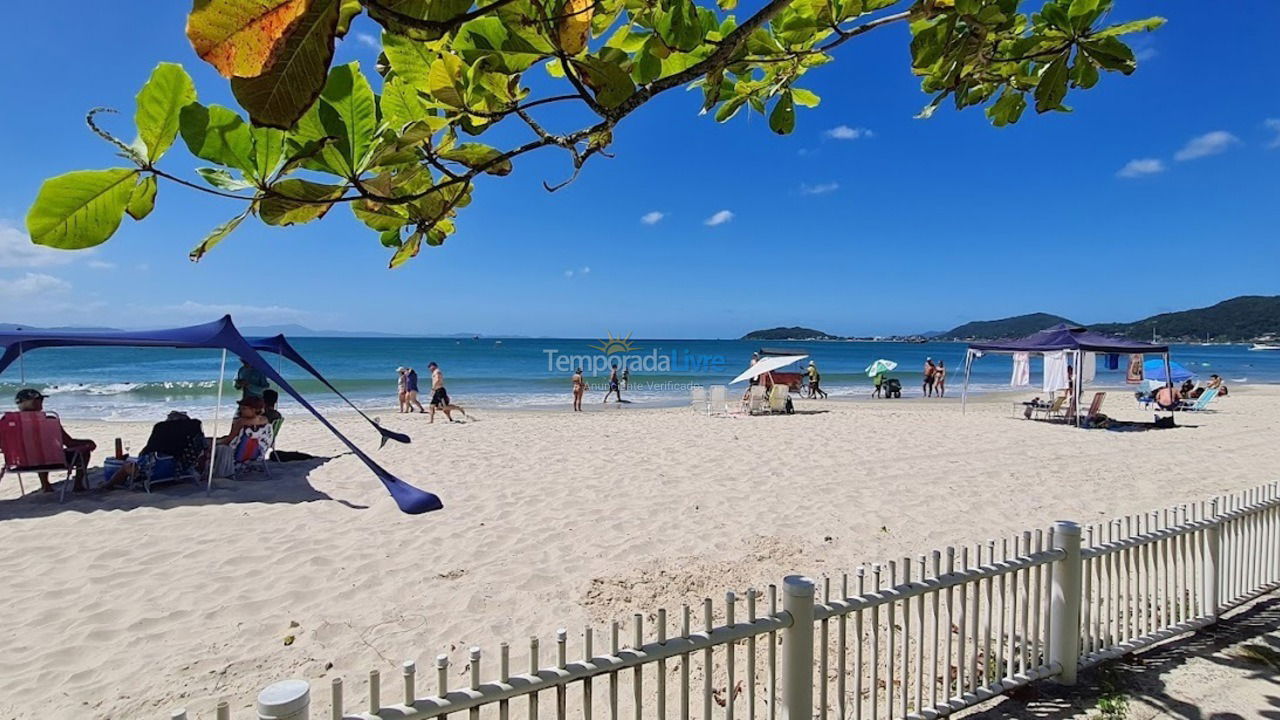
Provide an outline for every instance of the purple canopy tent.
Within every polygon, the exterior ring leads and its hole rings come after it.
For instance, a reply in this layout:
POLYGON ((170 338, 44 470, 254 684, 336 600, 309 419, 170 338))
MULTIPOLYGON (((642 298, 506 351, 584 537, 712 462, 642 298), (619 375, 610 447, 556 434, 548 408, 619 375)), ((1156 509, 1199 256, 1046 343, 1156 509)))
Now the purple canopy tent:
MULTIPOLYGON (((163 330, 149 331, 72 332, 66 331, 20 330, 0 333, 0 373, 30 350, 48 347, 101 347, 112 346, 222 349, 222 367, 218 387, 218 405, 220 409, 227 352, 233 353, 263 374, 310 412, 363 462, 378 477, 402 511, 409 514, 418 514, 440 509, 444 506, 436 495, 419 489, 397 478, 384 469, 341 433, 286 381, 259 353, 259 349, 275 352, 295 362, 333 390, 331 385, 287 343, 283 336, 250 342, 239 333, 228 315, 219 320, 201 325, 163 330)), ((408 442, 408 436, 381 428, 374 420, 364 416, 382 435, 384 444, 386 439, 408 442)), ((217 417, 216 413, 213 432, 216 436, 217 417)), ((208 483, 212 487, 212 471, 208 483)))
MULTIPOLYGON (((1169 377, 1169 346, 1139 342, 1090 331, 1086 328, 1064 324, 1059 324, 1019 339, 969 344, 965 361, 965 378, 962 393, 962 413, 965 405, 973 360, 987 353, 1011 355, 1017 353, 1042 354, 1048 352, 1063 351, 1074 356, 1078 379, 1075 383, 1073 403, 1079 409, 1083 382, 1081 369, 1084 353, 1151 354, 1162 355, 1166 369, 1166 377, 1169 377)), ((1079 424, 1078 412, 1074 423, 1079 424)))

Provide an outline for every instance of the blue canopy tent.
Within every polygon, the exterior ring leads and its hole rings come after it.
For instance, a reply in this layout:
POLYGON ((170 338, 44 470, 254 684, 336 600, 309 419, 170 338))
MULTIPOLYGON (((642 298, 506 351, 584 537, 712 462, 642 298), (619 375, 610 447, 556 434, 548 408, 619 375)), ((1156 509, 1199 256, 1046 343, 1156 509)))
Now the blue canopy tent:
MULTIPOLYGON (((1041 354, 1048 352, 1062 351, 1073 357, 1075 368, 1081 368, 1085 353, 1111 354, 1157 354, 1162 355, 1167 378, 1170 363, 1168 346, 1134 341, 1090 331, 1086 328, 1064 324, 1058 324, 1022 338, 969 344, 966 355, 964 387, 962 391, 962 412, 966 399, 972 364, 975 359, 989 353, 1012 355, 1016 353, 1041 354)), ((1074 385, 1074 407, 1080 407, 1081 392, 1083 383, 1077 381, 1074 385)), ((1079 424, 1078 414, 1074 423, 1079 424)))
MULTIPOLYGON (((229 315, 219 320, 201 325, 163 330, 147 331, 76 332, 68 331, 22 330, 0 332, 0 373, 30 350, 48 347, 99 347, 112 346, 222 349, 223 353, 222 368, 218 386, 218 401, 220 407, 227 352, 231 352, 259 371, 311 413, 362 461, 378 477, 402 511, 409 514, 418 514, 440 509, 444 506, 436 495, 419 489, 399 479, 384 469, 332 425, 259 354, 259 350, 274 352, 297 363, 331 389, 331 385, 280 336, 251 342, 241 335, 229 315)), ((387 438, 408 443, 408 437, 382 428, 373 420, 361 413, 381 433, 384 444, 387 438)))

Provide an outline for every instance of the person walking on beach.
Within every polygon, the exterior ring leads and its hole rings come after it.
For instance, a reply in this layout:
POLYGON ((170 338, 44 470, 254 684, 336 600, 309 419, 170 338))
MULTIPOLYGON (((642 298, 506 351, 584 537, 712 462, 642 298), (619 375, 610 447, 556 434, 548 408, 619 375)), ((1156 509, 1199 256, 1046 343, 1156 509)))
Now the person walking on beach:
POLYGON ((573 408, 574 411, 582 411, 582 400, 587 388, 587 385, 581 368, 577 368, 572 376, 573 408))
POLYGON ((264 390, 269 387, 269 383, 264 373, 250 365, 248 360, 242 359, 242 364, 236 375, 233 386, 242 391, 242 399, 247 399, 252 397, 261 398, 264 390))
POLYGON ((938 397, 943 397, 945 394, 945 384, 947 372, 945 366, 945 362, 939 359, 934 376, 934 384, 938 397))
POLYGON ((620 391, 619 371, 616 361, 612 366, 609 381, 609 387, 602 401, 602 404, 607 402, 611 394, 615 395, 617 402, 622 403, 620 391))
POLYGON ((827 393, 820 389, 820 374, 814 361, 810 360, 807 368, 807 372, 809 379, 809 398, 820 396, 824 399, 827 398, 827 393))
POLYGON ((432 385, 432 396, 430 402, 431 409, 428 423, 433 423, 435 413, 438 408, 442 410, 449 422, 455 422, 450 413, 456 410, 469 419, 471 418, 462 407, 452 404, 444 384, 443 374, 435 362, 430 362, 427 368, 431 371, 432 385))
POLYGON ((926 360, 923 372, 924 376, 923 383, 923 391, 926 397, 932 397, 935 377, 936 367, 930 356, 926 360))
POLYGON ((426 412, 419 399, 419 380, 418 375, 412 367, 406 368, 405 377, 405 403, 404 401, 405 412, 412 413, 416 405, 418 413, 426 412))
POLYGON ((403 366, 399 366, 396 370, 397 374, 397 385, 398 407, 398 413, 402 413, 408 412, 406 400, 407 368, 403 366))

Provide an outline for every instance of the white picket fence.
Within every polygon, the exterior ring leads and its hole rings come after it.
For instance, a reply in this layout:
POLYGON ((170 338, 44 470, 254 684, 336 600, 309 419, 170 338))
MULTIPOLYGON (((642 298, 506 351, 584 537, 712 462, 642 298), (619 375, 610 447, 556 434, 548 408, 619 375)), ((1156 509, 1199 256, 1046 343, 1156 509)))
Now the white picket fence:
MULTIPOLYGON (((499 646, 496 677, 482 682, 488 662, 479 648, 471 648, 467 686, 451 687, 448 656, 437 657, 435 689, 422 695, 415 663, 403 663, 399 687, 384 698, 380 672, 368 674, 362 711, 347 701, 343 679, 333 679, 326 714, 334 720, 424 720, 467 712, 468 720, 524 718, 756 720, 878 720, 885 718, 932 720, 1048 677, 1072 685, 1079 670, 1211 624, 1223 612, 1280 586, 1280 485, 1273 484, 1232 496, 1083 527, 1067 522, 1016 537, 876 565, 818 583, 793 575, 761 592, 728 593, 719 611, 708 597, 698 612, 686 605, 676 614, 635 615, 626 626, 615 621, 600 648, 590 626, 574 639, 576 660, 570 660, 569 632, 557 631, 553 665, 541 663, 538 638, 529 639, 527 672, 512 672, 510 646, 499 646)), ((257 699, 257 716, 267 720, 309 720, 312 713, 309 682, 291 679, 266 688, 257 699)), ((225 701, 216 709, 216 720, 231 720, 225 701)), ((190 720, 184 709, 170 717, 190 720)))

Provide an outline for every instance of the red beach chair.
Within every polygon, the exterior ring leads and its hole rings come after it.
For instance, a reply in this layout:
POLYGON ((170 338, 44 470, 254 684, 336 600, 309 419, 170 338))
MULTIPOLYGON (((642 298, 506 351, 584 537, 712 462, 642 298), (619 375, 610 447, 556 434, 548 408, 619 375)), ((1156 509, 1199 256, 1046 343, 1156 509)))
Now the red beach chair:
POLYGON ((61 493, 64 498, 74 470, 74 464, 65 452, 62 441, 63 430, 59 418, 55 413, 44 411, 10 411, 0 416, 0 449, 3 453, 4 463, 0 470, 0 480, 7 473, 14 473, 18 478, 21 494, 25 495, 25 488, 22 481, 22 473, 61 471, 66 473, 61 493))

